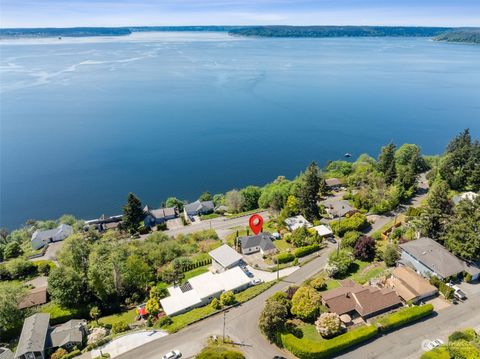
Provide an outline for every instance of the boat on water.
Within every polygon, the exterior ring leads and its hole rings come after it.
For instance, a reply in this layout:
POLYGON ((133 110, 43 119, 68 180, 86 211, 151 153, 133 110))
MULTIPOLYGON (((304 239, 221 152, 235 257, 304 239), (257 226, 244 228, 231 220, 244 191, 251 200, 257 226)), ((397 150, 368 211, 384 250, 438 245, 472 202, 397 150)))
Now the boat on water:
POLYGON ((352 154, 347 152, 347 153, 344 154, 345 159, 346 158, 348 158, 352 157, 352 154))

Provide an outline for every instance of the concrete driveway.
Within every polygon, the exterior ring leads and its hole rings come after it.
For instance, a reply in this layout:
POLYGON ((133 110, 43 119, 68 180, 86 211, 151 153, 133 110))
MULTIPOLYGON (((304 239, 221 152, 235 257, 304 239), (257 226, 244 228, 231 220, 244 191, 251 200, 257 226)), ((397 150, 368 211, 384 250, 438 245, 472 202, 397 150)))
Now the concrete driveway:
MULTIPOLYGON (((250 266, 247 266, 247 269, 253 274, 255 279, 261 279, 263 282, 267 282, 272 281, 277 279, 277 274, 276 272, 272 272, 260 270, 254 268, 250 266)), ((298 266, 295 266, 286 268, 280 270, 278 276, 280 278, 288 276, 296 271, 301 267, 298 266)))
MULTIPOLYGON (((152 330, 154 331, 143 331, 125 335, 116 339, 97 349, 91 351, 91 357, 94 358, 101 355, 101 351, 104 354, 109 353, 112 358, 120 355, 138 347, 152 341, 168 335, 165 331, 152 330)), ((165 353, 159 353, 159 357, 164 354, 165 353)))

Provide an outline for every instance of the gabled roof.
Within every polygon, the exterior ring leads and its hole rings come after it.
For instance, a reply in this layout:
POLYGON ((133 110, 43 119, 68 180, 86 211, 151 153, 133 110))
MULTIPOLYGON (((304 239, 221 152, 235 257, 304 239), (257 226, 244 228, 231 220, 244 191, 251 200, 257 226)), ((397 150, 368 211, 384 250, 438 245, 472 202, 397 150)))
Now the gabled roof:
POLYGON ((342 182, 337 178, 329 178, 325 180, 327 186, 331 187, 334 186, 338 186, 342 184, 342 182))
POLYGON ((241 255, 228 245, 225 244, 209 252, 209 254, 215 261, 219 263, 224 267, 228 267, 242 259, 241 255))
POLYGON ((65 345, 69 343, 81 343, 83 339, 84 329, 83 329, 87 322, 84 320, 73 319, 65 323, 54 328, 50 335, 51 341, 53 347, 60 347, 65 345))
POLYGON ((42 352, 48 343, 46 343, 48 339, 49 323, 50 315, 46 313, 37 313, 25 319, 16 352, 14 357, 18 357, 29 352, 42 352))
POLYGON ((323 237, 325 236, 329 236, 333 234, 333 232, 328 226, 324 225, 318 225, 320 226, 316 226, 312 228, 315 229, 319 235, 323 237))
POLYGON ((184 208, 187 213, 198 212, 204 210, 214 210, 214 205, 213 201, 201 201, 197 200, 197 201, 184 205, 184 208))
POLYGON ((392 273, 393 275, 391 282, 399 295, 406 301, 410 300, 437 292, 437 288, 432 285, 425 279, 419 275, 411 269, 407 267, 402 266, 394 269, 392 273))
POLYGON ((340 315, 354 311, 358 313, 362 316, 366 316, 401 305, 401 300, 393 290, 387 289, 380 289, 369 286, 362 286, 351 280, 345 280, 340 282, 341 286, 326 292, 322 295, 322 299, 327 306, 334 312, 340 315))
POLYGON ((162 219, 168 217, 177 215, 176 214, 176 208, 174 207, 161 208, 153 210, 148 207, 148 205, 146 205, 144 209, 144 212, 151 215, 157 219, 162 219))
POLYGON ((240 243, 242 250, 259 246, 262 250, 262 251, 266 251, 271 250, 276 248, 271 239, 270 233, 263 232, 258 235, 239 237, 238 239, 240 243))
POLYGON ((56 228, 48 230, 37 230, 33 233, 32 237, 32 241, 35 240, 46 240, 53 237, 57 234, 65 233, 65 234, 69 235, 73 233, 73 228, 69 225, 65 224, 61 224, 56 228))
POLYGON ((407 242, 399 245, 401 249, 408 253, 418 261, 435 273, 444 278, 456 275, 466 269, 466 266, 465 262, 461 260, 451 253, 444 247, 433 239, 424 237, 419 239, 407 242))

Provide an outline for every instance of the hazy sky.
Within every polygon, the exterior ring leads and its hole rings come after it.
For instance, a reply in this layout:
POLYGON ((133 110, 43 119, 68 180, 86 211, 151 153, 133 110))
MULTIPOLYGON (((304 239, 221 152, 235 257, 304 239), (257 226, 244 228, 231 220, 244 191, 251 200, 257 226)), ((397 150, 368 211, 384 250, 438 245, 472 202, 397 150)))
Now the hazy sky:
POLYGON ((480 0, 97 0, 0 0, 0 27, 40 27, 105 26, 158 25, 207 25, 211 24, 224 25, 270 24, 313 25, 331 24, 376 25, 420 25, 443 26, 480 26, 480 0))

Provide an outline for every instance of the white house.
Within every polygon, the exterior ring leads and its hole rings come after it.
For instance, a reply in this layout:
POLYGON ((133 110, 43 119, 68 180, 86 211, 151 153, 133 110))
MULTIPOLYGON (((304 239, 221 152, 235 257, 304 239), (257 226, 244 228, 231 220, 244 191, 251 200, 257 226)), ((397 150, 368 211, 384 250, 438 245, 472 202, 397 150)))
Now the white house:
POLYGON ((221 272, 239 265, 242 261, 242 256, 232 248, 225 244, 209 252, 209 254, 212 259, 212 267, 215 272, 221 272))
POLYGON ((73 232, 73 228, 69 225, 65 224, 61 224, 61 225, 54 229, 39 231, 41 230, 36 230, 33 234, 31 240, 32 247, 35 249, 43 248, 46 244, 63 240, 70 236, 73 232))
POLYGON ((333 236, 333 232, 330 227, 329 227, 325 225, 320 225, 312 228, 317 231, 317 232, 319 236, 323 238, 333 236))
POLYGON ((186 283, 180 286, 173 286, 168 288, 170 296, 160 300, 161 305, 166 314, 171 316, 184 313, 194 308, 209 304, 215 298, 219 298, 222 293, 229 291, 237 292, 247 288, 250 284, 251 280, 239 266, 226 270, 219 274, 215 274, 208 272, 192 278, 186 283))
POLYGON ((465 192, 461 194, 453 197, 452 200, 456 206, 460 201, 464 200, 468 200, 473 202, 478 196, 478 194, 474 192, 465 192))
POLYGON ((239 237, 238 240, 240 244, 241 250, 243 254, 249 254, 259 252, 263 255, 267 255, 275 253, 277 250, 271 239, 271 234, 263 232, 258 235, 239 237))
POLYGON ((302 215, 296 215, 298 216, 291 217, 286 219, 285 222, 287 226, 290 231, 294 231, 296 229, 306 226, 307 228, 311 228, 312 224, 305 219, 302 215))

